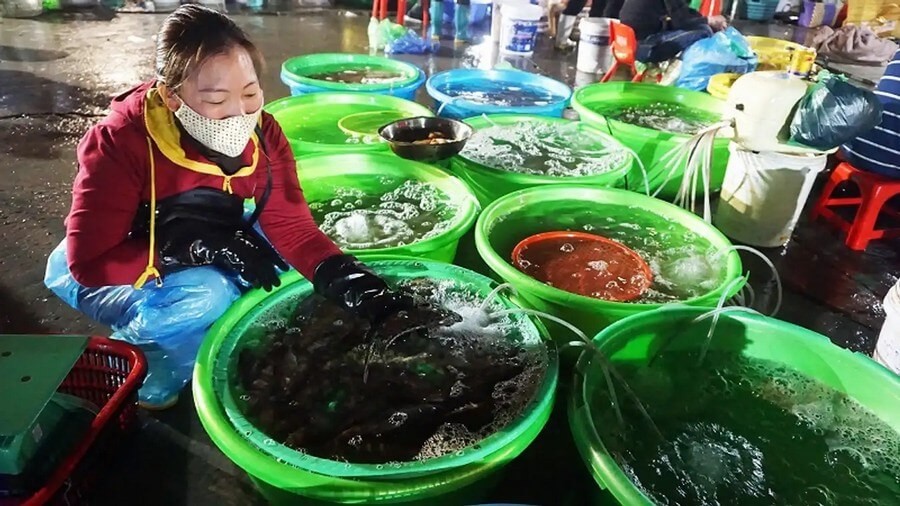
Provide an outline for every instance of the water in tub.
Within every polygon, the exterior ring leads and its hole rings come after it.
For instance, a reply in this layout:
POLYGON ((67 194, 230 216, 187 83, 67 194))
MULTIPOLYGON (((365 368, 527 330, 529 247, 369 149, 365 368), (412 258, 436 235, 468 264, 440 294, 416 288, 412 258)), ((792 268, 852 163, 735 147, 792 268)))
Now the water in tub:
POLYGON ((364 66, 364 67, 329 69, 312 69, 304 76, 311 79, 346 84, 385 84, 394 82, 402 79, 405 77, 403 73, 386 69, 364 66))
POLYGON ((650 365, 618 364, 617 369, 640 398, 663 438, 649 436, 645 420, 630 401, 620 403, 626 426, 617 423, 606 387, 598 386, 593 394, 592 416, 604 445, 630 478, 658 505, 879 505, 896 504, 900 495, 900 434, 855 401, 825 385, 775 363, 722 350, 711 351, 698 367, 696 354, 682 350, 665 353, 650 365))
POLYGON ((684 106, 679 104, 658 102, 649 104, 612 104, 596 107, 594 111, 608 118, 634 125, 661 131, 679 134, 694 135, 704 128, 720 120, 718 115, 684 106))
POLYGON ((243 349, 238 358, 236 380, 244 413, 261 432, 293 449, 319 457, 353 463, 403 463, 457 453, 510 424, 533 399, 547 367, 547 351, 533 327, 509 316, 488 316, 502 308, 495 299, 482 308, 484 297, 453 281, 435 281, 418 278, 400 283, 418 299, 453 311, 461 317, 452 326, 430 329, 381 328, 372 335, 368 323, 315 296, 289 302, 269 317, 257 320, 264 337, 258 345, 243 349))
MULTIPOLYGON (((653 283, 634 303, 658 303, 688 300, 708 293, 724 282, 726 273, 726 252, 718 252, 710 242, 681 224, 661 217, 638 207, 596 204, 587 212, 583 202, 569 204, 554 203, 552 213, 536 209, 533 214, 515 214, 496 223, 491 234, 515 232, 514 243, 534 233, 563 229, 587 232, 615 240, 633 250, 648 264, 653 275, 653 283)), ((603 263, 598 261, 585 265, 586 269, 603 269, 603 263)), ((575 247, 563 245, 559 255, 565 255, 575 251, 575 247)))
POLYGON ((385 193, 367 193, 359 189, 350 187, 337 188, 330 200, 310 202, 310 207, 320 228, 342 248, 356 250, 396 247, 435 237, 448 229, 459 206, 436 187, 429 183, 385 177, 381 179, 382 187, 395 188, 385 193))
POLYGON ((481 104, 505 107, 544 106, 561 101, 565 98, 543 89, 525 86, 519 83, 508 82, 496 80, 477 80, 479 81, 449 83, 438 90, 455 99, 481 104))
POLYGON ((619 169, 631 156, 624 150, 615 146, 606 146, 596 138, 585 134, 583 125, 576 122, 554 123, 539 121, 522 121, 512 125, 497 125, 479 129, 466 144, 461 156, 486 166, 506 171, 534 175, 561 177, 593 176, 619 169))

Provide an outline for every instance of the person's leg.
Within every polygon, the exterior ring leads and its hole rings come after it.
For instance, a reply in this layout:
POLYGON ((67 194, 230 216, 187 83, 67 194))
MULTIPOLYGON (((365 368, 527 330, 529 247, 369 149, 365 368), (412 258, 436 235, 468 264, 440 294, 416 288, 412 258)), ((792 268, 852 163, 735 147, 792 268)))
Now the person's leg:
POLYGON ((165 407, 175 401, 179 392, 190 379, 200 342, 209 328, 240 295, 240 290, 230 278, 213 267, 197 267, 166 275, 162 287, 151 281, 138 291, 129 285, 90 288, 81 286, 71 276, 65 258, 65 242, 50 255, 44 283, 64 301, 93 319, 114 329, 112 337, 134 344, 141 348, 148 361, 148 376, 139 391, 140 401, 149 407, 165 407))
POLYGON ((470 0, 455 0, 454 24, 455 32, 455 40, 458 42, 469 40, 468 29, 470 9, 470 0))
POLYGON ((571 35, 577 20, 577 17, 584 8, 588 0, 569 0, 565 8, 559 18, 557 30, 556 45, 557 48, 563 49, 575 46, 575 43, 570 40, 571 35))
POLYGON ((429 31, 432 39, 436 41, 440 39, 443 20, 443 2, 439 0, 432 0, 429 7, 430 27, 429 31))

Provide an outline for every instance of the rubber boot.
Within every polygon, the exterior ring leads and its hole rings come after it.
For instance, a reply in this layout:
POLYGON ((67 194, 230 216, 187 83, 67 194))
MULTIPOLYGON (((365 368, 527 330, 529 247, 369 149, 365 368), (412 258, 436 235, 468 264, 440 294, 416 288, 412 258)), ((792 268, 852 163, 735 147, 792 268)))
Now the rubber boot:
POLYGON ((469 41, 468 27, 469 23, 470 5, 464 5, 457 3, 455 6, 454 20, 455 36, 455 43, 458 44, 464 43, 469 41))
POLYGON ((577 20, 577 16, 567 15, 561 14, 559 18, 557 35, 556 40, 556 47, 559 49, 568 49, 573 47, 576 45, 570 38, 577 20))
POLYGON ((437 42, 440 40, 443 15, 443 3, 439 0, 433 0, 429 6, 430 26, 429 31, 432 41, 437 42))

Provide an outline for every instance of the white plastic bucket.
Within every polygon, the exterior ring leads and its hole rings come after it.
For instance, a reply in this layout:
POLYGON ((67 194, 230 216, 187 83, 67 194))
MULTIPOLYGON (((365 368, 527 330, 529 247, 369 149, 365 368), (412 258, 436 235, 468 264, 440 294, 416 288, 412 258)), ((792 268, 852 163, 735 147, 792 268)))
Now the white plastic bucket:
POLYGON ((743 150, 732 142, 729 147, 730 154, 717 211, 713 217, 713 224, 729 237, 754 246, 767 247, 780 247, 788 242, 815 181, 816 175, 824 169, 827 161, 827 155, 793 155, 771 152, 754 152, 743 150))
POLYGON ((883 305, 886 317, 878 338, 874 355, 874 359, 895 373, 900 375, 900 279, 890 290, 885 297, 883 305))
POLYGON ((583 72, 596 74, 610 68, 612 56, 609 44, 609 34, 610 18, 584 18, 579 23, 580 35, 577 53, 576 70, 583 72))
POLYGON ((543 9, 536 5, 504 2, 502 9, 502 17, 500 33, 500 52, 507 54, 529 56, 533 54, 540 21, 543 14, 543 9))

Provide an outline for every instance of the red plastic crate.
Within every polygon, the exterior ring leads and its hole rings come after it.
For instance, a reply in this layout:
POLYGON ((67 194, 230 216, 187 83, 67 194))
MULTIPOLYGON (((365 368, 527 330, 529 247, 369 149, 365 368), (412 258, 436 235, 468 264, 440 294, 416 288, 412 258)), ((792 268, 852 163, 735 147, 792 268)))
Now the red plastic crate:
MULTIPOLYGON (((137 392, 146 374, 146 360, 138 348, 130 344, 101 337, 92 337, 83 353, 60 386, 57 391, 88 400, 100 408, 86 436, 59 465, 42 488, 29 498, 17 500, 23 506, 35 506, 49 504, 78 504, 83 502, 103 472, 98 465, 106 455, 117 448, 122 440, 135 426, 138 407, 137 392)), ((0 503, 10 505, 8 498, 0 503)))

